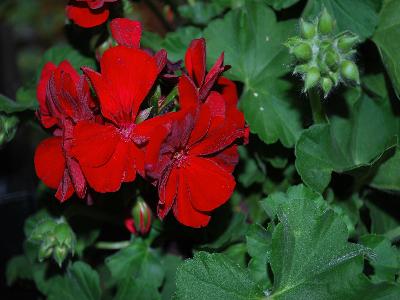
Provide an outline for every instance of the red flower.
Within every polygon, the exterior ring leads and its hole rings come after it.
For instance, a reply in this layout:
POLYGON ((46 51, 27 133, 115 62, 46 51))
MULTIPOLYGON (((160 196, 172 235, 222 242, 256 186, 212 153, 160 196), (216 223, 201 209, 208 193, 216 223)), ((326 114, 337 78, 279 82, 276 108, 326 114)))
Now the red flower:
POLYGON ((109 3, 119 1, 117 0, 71 0, 66 8, 66 13, 68 18, 78 25, 85 28, 89 28, 97 26, 106 22, 109 16, 109 3))
POLYGON ((202 105, 199 101, 196 88, 187 77, 182 76, 179 85, 179 94, 181 103, 198 103, 198 105, 175 114, 175 118, 159 132, 158 137, 151 140, 148 146, 146 154, 146 170, 148 175, 157 182, 160 200, 158 206, 158 216, 163 219, 171 208, 178 221, 187 226, 196 227, 206 226, 210 219, 210 212, 226 202, 232 194, 235 186, 235 181, 231 173, 238 159, 235 141, 246 134, 243 121, 242 127, 238 128, 238 115, 239 111, 235 112, 227 105, 227 101, 217 92, 212 92, 202 105))
POLYGON ((143 149, 151 132, 156 130, 156 125, 162 122, 162 118, 155 118, 138 123, 138 114, 140 106, 152 87, 159 73, 159 69, 156 58, 139 49, 129 48, 122 46, 117 46, 106 51, 100 60, 101 74, 87 68, 82 69, 89 79, 99 99, 102 114, 106 121, 104 125, 88 121, 79 123, 74 130, 74 141, 73 154, 79 162, 91 187, 98 192, 112 192, 118 190, 122 182, 129 182, 135 179, 137 170, 142 174, 144 167, 143 157, 144 157, 143 149))
POLYGON ((204 38, 194 39, 189 46, 185 56, 185 66, 187 70, 189 76, 198 90, 199 95, 199 99, 204 102, 207 97, 222 73, 230 68, 230 66, 224 66, 224 54, 222 53, 221 55, 207 74, 206 73, 206 44, 204 38))
POLYGON ((39 105, 38 115, 44 127, 53 129, 54 137, 48 138, 41 142, 36 150, 34 159, 37 176, 49 187, 57 190, 56 197, 61 201, 67 200, 75 191, 80 198, 85 198, 87 185, 81 169, 76 160, 72 158, 70 154, 73 129, 76 124, 83 120, 89 120, 95 118, 89 106, 92 102, 89 86, 84 77, 79 75, 67 61, 63 61, 58 68, 52 63, 45 64, 37 90, 39 105))

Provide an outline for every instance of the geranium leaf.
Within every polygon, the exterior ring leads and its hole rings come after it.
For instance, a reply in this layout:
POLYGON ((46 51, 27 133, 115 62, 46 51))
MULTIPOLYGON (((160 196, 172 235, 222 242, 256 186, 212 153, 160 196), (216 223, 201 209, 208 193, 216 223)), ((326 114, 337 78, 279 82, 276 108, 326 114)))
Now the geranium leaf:
POLYGON ((224 50, 226 63, 232 65, 232 69, 225 74, 231 79, 240 81, 245 84, 244 91, 241 101, 241 107, 252 132, 257 134, 265 143, 274 143, 279 140, 287 147, 291 147, 295 142, 301 130, 301 126, 299 114, 293 106, 291 101, 297 100, 286 96, 290 86, 287 82, 277 79, 288 72, 290 61, 289 54, 283 43, 294 33, 296 26, 294 21, 277 22, 274 12, 262 3, 249 1, 241 9, 231 10, 224 18, 211 22, 204 32, 207 43, 210 64, 214 62, 224 50))
POLYGON ((398 148, 394 156, 390 158, 380 166, 370 185, 375 188, 383 190, 391 191, 400 192, 400 172, 399 174, 400 166, 400 152, 398 148))
POLYGON ((188 260, 178 268, 177 275, 177 286, 176 299, 188 299, 192 300, 203 299, 218 299, 222 300, 251 299, 264 299, 263 290, 255 283, 251 280, 248 272, 244 269, 234 263, 227 257, 223 254, 209 254, 205 252, 197 252, 193 259, 188 260))
POLYGON ((266 0, 266 3, 271 6, 276 10, 281 10, 289 7, 300 1, 301 0, 266 0))
POLYGON ((400 19, 398 18, 400 11, 400 2, 396 0, 388 0, 390 1, 385 1, 384 6, 380 14, 378 27, 373 37, 373 40, 378 47, 385 66, 388 72, 395 90, 398 98, 400 98, 400 67, 399 69, 400 54, 398 50, 400 46, 400 40, 398 39, 400 27, 400 19))
POLYGON ((122 288, 125 289, 127 283, 123 282, 127 277, 131 277, 136 280, 144 280, 149 285, 157 289, 161 286, 164 278, 164 270, 161 263, 161 257, 154 249, 150 248, 146 242, 143 239, 137 238, 128 247, 121 250, 106 259, 106 264, 111 272, 113 278, 118 282, 122 282, 122 288))
POLYGON ((351 171, 363 167, 369 167, 379 160, 383 153, 393 147, 397 144, 398 121, 394 117, 385 102, 377 102, 364 95, 354 106, 352 116, 350 120, 339 118, 331 118, 331 124, 314 125, 303 132, 296 145, 296 167, 301 177, 306 184, 317 191, 322 192, 330 182, 332 171, 339 172, 351 171))
POLYGON ((87 300, 96 300, 100 299, 101 295, 100 283, 99 276, 96 271, 91 268, 90 266, 83 262, 77 261, 68 268, 67 274, 63 277, 60 276, 51 278, 49 286, 48 299, 74 300, 78 299, 87 300))
POLYGON ((312 19, 313 17, 318 16, 325 6, 329 13, 335 20, 337 24, 336 28, 338 32, 349 30, 360 36, 361 39, 365 39, 372 36, 378 22, 377 4, 373 1, 359 0, 354 0, 350 1, 346 0, 309 0, 303 12, 303 17, 312 19))

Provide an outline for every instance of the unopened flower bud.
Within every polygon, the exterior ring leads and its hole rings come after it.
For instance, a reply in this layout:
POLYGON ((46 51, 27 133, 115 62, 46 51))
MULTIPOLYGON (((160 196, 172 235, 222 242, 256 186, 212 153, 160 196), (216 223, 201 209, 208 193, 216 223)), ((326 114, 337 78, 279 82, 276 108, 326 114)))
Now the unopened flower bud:
POLYGON ((54 234, 58 245, 66 246, 66 247, 70 248, 74 246, 75 237, 74 232, 73 232, 68 224, 64 222, 58 224, 57 225, 54 230, 54 234))
POLYGON ((329 72, 329 77, 332 81, 334 84, 335 87, 339 82, 340 79, 339 72, 329 72))
POLYGON ((318 27, 319 33, 324 34, 324 35, 327 34, 331 33, 333 30, 334 25, 334 21, 330 14, 328 12, 326 8, 323 9, 325 10, 323 10, 318 23, 318 27))
POLYGON ((53 252, 53 257, 55 261, 56 261, 59 266, 60 267, 61 267, 63 262, 67 256, 68 254, 68 248, 65 246, 56 246, 53 252))
POLYGON ((125 225, 128 230, 132 233, 136 235, 146 235, 150 231, 152 220, 152 213, 148 205, 142 199, 138 199, 133 208, 132 209, 131 214, 132 218, 125 220, 125 225))
POLYGON ((316 26, 313 24, 312 23, 301 20, 300 23, 301 36, 306 39, 312 39, 316 34, 316 26))
POLYGON ((312 57, 312 49, 310 45, 306 43, 303 42, 299 44, 292 49, 292 53, 293 53, 297 60, 307 62, 305 61, 309 61, 312 57))
POLYGON ((48 243, 42 243, 40 247, 39 246, 38 256, 38 260, 41 262, 45 259, 51 256, 53 252, 53 245, 48 243))
POLYGON ((333 86, 333 84, 332 80, 326 77, 323 77, 321 81, 321 86, 324 93, 324 97, 328 97, 327 96, 331 90, 333 86))
POLYGON ((336 71, 338 69, 340 57, 339 56, 334 50, 328 50, 325 55, 325 62, 329 67, 332 71, 336 71))
POLYGON ((316 86, 320 78, 320 72, 318 68, 316 67, 310 67, 305 75, 305 91, 306 91, 315 86, 316 86))
POLYGON ((353 81, 357 83, 359 83, 359 74, 357 66, 354 63, 354 62, 347 60, 346 60, 342 62, 340 71, 343 78, 347 80, 353 81))
POLYGON ((14 116, 8 116, 0 114, 0 147, 13 139, 16 133, 17 129, 18 122, 18 118, 14 116))
POLYGON ((356 44, 359 40, 357 36, 351 34, 346 34, 338 39, 337 42, 337 47, 344 53, 348 53, 356 44))
POLYGON ((56 226, 56 222, 52 219, 46 219, 40 223, 36 225, 36 226, 29 237, 28 238, 33 241, 38 242, 40 242, 51 237, 56 226))

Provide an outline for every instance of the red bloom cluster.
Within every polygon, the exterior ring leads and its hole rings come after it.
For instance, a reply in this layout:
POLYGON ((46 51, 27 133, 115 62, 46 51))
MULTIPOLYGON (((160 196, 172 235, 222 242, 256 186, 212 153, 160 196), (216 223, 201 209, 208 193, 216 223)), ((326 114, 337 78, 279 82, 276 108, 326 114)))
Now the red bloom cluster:
POLYGON ((119 0, 70 0, 68 5, 66 7, 66 13, 68 18, 81 27, 88 28, 94 27, 102 24, 107 21, 110 13, 109 8, 109 4, 119 0))
MULTIPOLYGON (((222 55, 207 74, 206 69, 205 40, 201 39, 193 40, 186 54, 185 61, 187 72, 183 72, 178 83, 179 100, 174 107, 166 106, 169 110, 161 109, 160 113, 151 113, 160 109, 152 107, 145 108, 145 99, 151 99, 156 84, 166 71, 167 56, 164 49, 153 55, 139 48, 141 29, 139 22, 115 18, 111 23, 111 32, 118 45, 105 51, 100 61, 101 73, 82 66, 84 75, 79 76, 67 61, 57 67, 49 62, 45 67, 37 90, 40 107, 37 115, 44 127, 50 129, 54 136, 45 140, 38 146, 35 156, 35 164, 38 175, 47 186, 57 189, 56 197, 63 202, 75 192, 79 198, 85 198, 88 188, 101 193, 117 191, 123 182, 134 181, 138 173, 157 186, 159 195, 158 216, 163 219, 171 209, 178 221, 187 226, 200 227, 208 225, 211 211, 226 202, 233 193, 235 182, 232 173, 238 159, 237 144, 247 140, 248 132, 243 115, 237 108, 237 96, 235 84, 221 75, 227 68, 223 64, 222 55), (90 93, 89 82, 95 93, 95 99, 90 93)), ((156 105, 162 105, 162 96, 156 105)))

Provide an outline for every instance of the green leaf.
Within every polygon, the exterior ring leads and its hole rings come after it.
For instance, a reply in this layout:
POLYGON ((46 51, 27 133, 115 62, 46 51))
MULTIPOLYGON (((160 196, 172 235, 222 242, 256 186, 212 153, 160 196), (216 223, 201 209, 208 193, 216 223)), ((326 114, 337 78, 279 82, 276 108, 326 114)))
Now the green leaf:
POLYGON ((63 300, 74 300, 78 299, 87 300, 99 300, 101 295, 100 282, 97 272, 88 265, 86 263, 78 261, 71 265, 68 269, 67 274, 63 277, 55 277, 51 279, 51 283, 49 287, 48 298, 50 300, 54 300, 58 299, 63 300))
POLYGON ((374 274, 371 276, 374 283, 375 282, 390 281, 394 282, 395 280, 396 274, 398 274, 400 269, 400 252, 396 247, 392 246, 390 241, 383 236, 370 234, 360 237, 360 243, 372 249, 376 253, 375 259, 371 261, 371 264, 374 268, 374 274))
POLYGON ((389 95, 386 87, 386 83, 384 74, 380 73, 376 74, 370 74, 362 78, 362 83, 364 88, 371 93, 376 96, 381 98, 382 99, 388 99, 389 95))
POLYGON ((155 51, 157 51, 163 48, 168 52, 168 59, 172 61, 178 61, 184 59, 186 51, 190 43, 193 39, 198 38, 202 36, 201 30, 195 27, 188 26, 186 27, 182 27, 177 30, 173 32, 168 33, 163 40, 160 37, 153 33, 144 34, 144 38, 141 42, 143 46, 151 48, 155 51))
POLYGON ((177 8, 181 16, 185 18, 190 20, 193 24, 200 25, 206 25, 209 21, 223 12, 224 6, 217 3, 213 3, 195 2, 196 3, 186 5, 182 5, 177 8))
POLYGON ((301 0, 266 0, 266 3, 271 6, 276 10, 281 10, 289 7, 300 1, 301 0))
POLYGON ((241 240, 247 230, 248 226, 246 222, 246 216, 242 213, 236 213, 231 217, 229 225, 225 231, 214 241, 208 244, 202 245, 201 249, 208 250, 217 250, 225 247, 233 243, 241 240))
POLYGON ((371 202, 367 201, 369 202, 366 202, 366 206, 368 207, 370 213, 371 225, 371 233, 380 234, 384 234, 400 226, 400 222, 395 218, 382 209, 371 202))
POLYGON ((347 242, 348 234, 346 226, 338 215, 331 210, 325 208, 313 199, 304 199, 305 194, 312 194, 311 190, 307 191, 303 188, 298 188, 290 193, 278 207, 277 215, 280 222, 275 228, 272 238, 271 267, 274 274, 274 285, 270 294, 271 299, 346 299, 357 294, 357 288, 363 268, 362 257, 369 252, 365 247, 347 242))
MULTIPOLYGON (((0 95, 0 112, 3 112, 9 114, 23 111, 29 109, 34 109, 35 105, 36 104, 21 102, 12 100, 6 96, 1 94, 0 95)), ((36 97, 36 95, 34 99, 35 101, 36 97)))
POLYGON ((382 190, 400 192, 400 152, 398 148, 394 156, 390 158, 380 166, 377 172, 370 185, 375 188, 382 190))
POLYGON ((117 293, 115 297, 116 300, 122 300, 141 299, 156 300, 161 299, 160 295, 157 288, 152 285, 142 278, 137 280, 132 277, 126 277, 121 283, 118 288, 117 293))
POLYGON ((248 1, 245 6, 227 13, 224 18, 213 21, 204 31, 209 55, 208 63, 212 64, 224 50, 226 63, 232 66, 231 70, 227 72, 226 76, 233 80, 241 81, 245 84, 244 93, 241 99, 241 107, 252 132, 257 134, 265 143, 274 143, 279 140, 287 147, 293 146, 301 130, 300 114, 294 109, 292 101, 298 100, 287 96, 288 91, 291 86, 286 82, 277 78, 289 72, 290 59, 288 51, 283 45, 289 36, 293 35, 295 27, 294 21, 277 22, 274 12, 264 4, 259 2, 248 1))
POLYGON ((163 259, 163 266, 165 270, 165 280, 162 288, 161 295, 161 296, 163 300, 167 300, 172 299, 172 297, 176 290, 176 273, 178 266, 182 264, 182 260, 180 257, 173 255, 166 255, 163 259))
POLYGON ((129 246, 106 258, 106 264, 111 272, 113 278, 117 281, 123 281, 127 277, 131 277, 136 280, 143 280, 156 289, 160 287, 164 278, 164 271, 161 262, 160 255, 153 249, 149 247, 148 243, 140 238, 136 238, 129 246))
POLYGON ((177 275, 177 286, 176 299, 188 299, 192 300, 203 299, 217 299, 221 300, 225 299, 229 300, 242 299, 264 299, 263 290, 254 282, 250 278, 249 274, 246 270, 235 264, 223 254, 209 254, 205 252, 197 252, 193 259, 188 260, 178 268, 177 275))
POLYGON ((354 0, 350 1, 346 0, 309 0, 303 12, 303 17, 312 19, 318 15, 322 11, 324 7, 328 10, 328 12, 336 21, 337 27, 336 25, 337 32, 349 30, 358 35, 362 39, 366 39, 372 35, 378 23, 378 19, 377 6, 372 1, 360 0, 354 0))
POLYGON ((18 279, 33 279, 32 273, 32 269, 29 267, 31 263, 30 262, 25 255, 19 255, 12 258, 7 262, 6 271, 6 275, 7 285, 11 285, 18 279))
POLYGON ((52 62, 57 65, 63 61, 67 59, 78 72, 82 66, 92 67, 91 68, 96 70, 96 62, 93 58, 85 56, 70 46, 68 45, 56 45, 47 50, 44 54, 38 68, 37 75, 37 79, 39 79, 42 70, 44 66, 47 62, 52 62))
MULTIPOLYGON (((354 105, 354 109, 350 120, 335 117, 331 119, 331 124, 314 125, 303 132, 296 145, 296 167, 303 181, 309 186, 317 191, 322 192, 330 182, 332 171, 341 172, 351 171, 362 167, 366 168, 371 166, 379 160, 383 154, 397 144, 398 121, 394 117, 390 110, 385 103, 376 101, 364 96, 354 105)), ((367 171, 363 170, 363 174, 358 174, 359 177, 367 175, 367 171)))
POLYGON ((399 64, 400 58, 400 54, 398 50, 400 46, 400 40, 398 39, 400 27, 400 19, 398 18, 400 11, 400 2, 396 0, 389 0, 384 2, 384 6, 380 14, 378 27, 373 37, 373 40, 378 47, 385 66, 387 70, 395 90, 398 98, 400 98, 400 69, 399 64))

